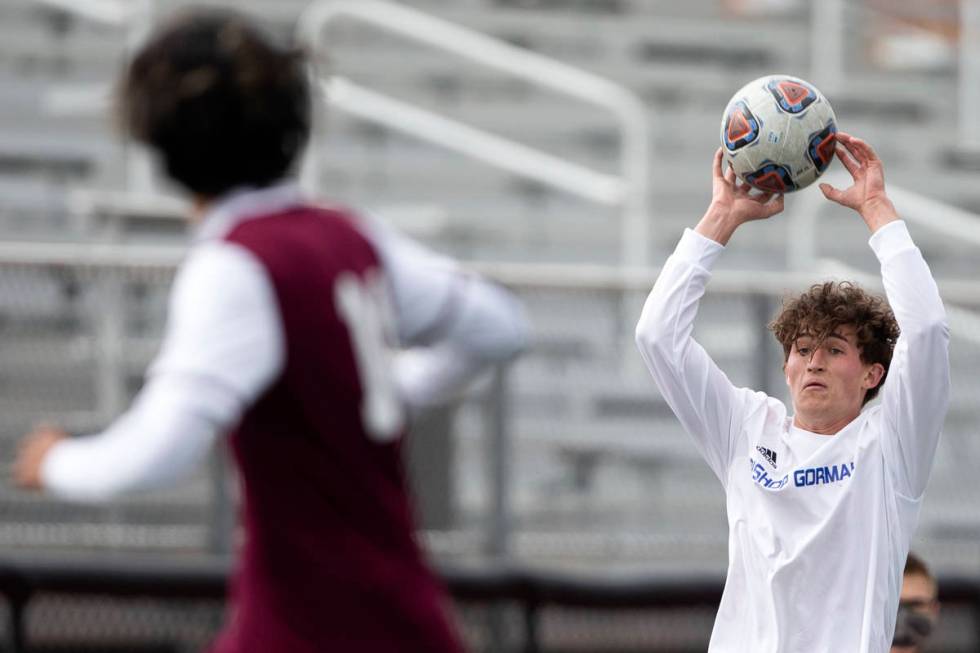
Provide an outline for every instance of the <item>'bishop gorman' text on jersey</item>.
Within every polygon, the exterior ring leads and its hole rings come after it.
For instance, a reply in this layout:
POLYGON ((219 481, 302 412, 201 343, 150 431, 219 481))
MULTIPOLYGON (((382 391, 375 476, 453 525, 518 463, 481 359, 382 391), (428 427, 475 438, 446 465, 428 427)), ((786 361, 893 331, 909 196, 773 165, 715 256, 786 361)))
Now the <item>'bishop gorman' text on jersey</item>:
POLYGON ((833 483, 838 482, 850 477, 854 471, 854 462, 836 465, 807 468, 797 470, 793 473, 794 483, 796 487, 801 487, 833 483))

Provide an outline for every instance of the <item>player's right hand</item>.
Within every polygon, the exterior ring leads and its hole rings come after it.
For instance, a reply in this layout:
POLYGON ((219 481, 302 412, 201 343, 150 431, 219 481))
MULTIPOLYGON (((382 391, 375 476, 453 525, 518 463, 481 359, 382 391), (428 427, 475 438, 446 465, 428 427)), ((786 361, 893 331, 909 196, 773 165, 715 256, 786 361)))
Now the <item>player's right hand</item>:
POLYGON ((47 425, 42 425, 37 427, 23 438, 19 446, 16 460, 13 467, 13 478, 16 485, 25 489, 39 490, 43 489, 43 482, 41 476, 41 468, 44 460, 51 448, 67 437, 67 433, 59 428, 47 425))
POLYGON ((727 243, 738 227, 748 221, 768 218, 781 212, 785 206, 783 196, 771 193, 751 194, 752 187, 748 184, 738 183, 733 169, 729 166, 727 171, 722 172, 723 153, 721 147, 715 153, 712 170, 712 201, 707 211, 694 230, 698 233, 723 245, 727 243))
POLYGON ((769 218, 781 212, 784 208, 784 196, 768 192, 755 195, 750 194, 752 187, 748 184, 739 182, 734 171, 730 166, 723 173, 723 152, 720 147, 714 155, 712 182, 712 204, 711 209, 727 215, 730 220, 737 225, 750 221, 769 218))

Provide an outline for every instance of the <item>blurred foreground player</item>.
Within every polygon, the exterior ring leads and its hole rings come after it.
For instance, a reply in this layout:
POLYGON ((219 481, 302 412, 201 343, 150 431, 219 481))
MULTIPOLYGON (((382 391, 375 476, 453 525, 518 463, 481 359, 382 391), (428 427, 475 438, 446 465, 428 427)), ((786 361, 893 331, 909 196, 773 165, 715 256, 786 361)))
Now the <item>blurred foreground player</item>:
POLYGON ((198 207, 196 240, 175 280, 163 345, 132 408, 101 434, 69 440, 57 429, 40 429, 27 436, 14 471, 20 484, 73 500, 92 501, 173 482, 203 458, 215 439, 229 431, 243 486, 245 540, 233 586, 231 619, 214 649, 217 653, 260 652, 384 651, 455 652, 461 648, 445 611, 445 592, 425 564, 416 542, 399 451, 404 408, 436 401, 493 363, 513 356, 522 348, 527 325, 511 295, 471 276, 369 220, 340 208, 315 205, 285 179, 308 137, 311 105, 302 58, 282 49, 237 14, 216 10, 182 13, 155 33, 134 59, 121 82, 122 118, 130 134, 157 151, 168 174, 188 191, 198 207), (400 345, 420 347, 392 367, 385 352, 390 317, 400 345))
POLYGON ((897 623, 891 653, 924 653, 926 643, 939 621, 940 605, 938 598, 938 585, 924 561, 910 551, 904 570, 897 623))
POLYGON ((665 398, 726 490, 729 531, 729 569, 709 648, 712 653, 803 653, 824 652, 888 653, 895 628, 903 569, 949 401, 948 330, 944 308, 928 267, 886 193, 881 161, 867 143, 841 132, 837 154, 855 182, 845 191, 821 184, 825 197, 857 211, 871 231, 870 246, 879 260, 885 291, 892 308, 850 283, 823 283, 787 303, 770 327, 784 348, 784 370, 794 410, 764 393, 735 387, 691 336, 694 319, 714 263, 737 228, 750 220, 769 218, 783 210, 782 198, 750 195, 748 187, 737 183, 732 171, 722 172, 720 150, 714 159, 712 204, 694 231, 688 230, 667 262, 644 307, 636 334, 642 356, 665 398), (880 387, 881 402, 868 406, 880 387))

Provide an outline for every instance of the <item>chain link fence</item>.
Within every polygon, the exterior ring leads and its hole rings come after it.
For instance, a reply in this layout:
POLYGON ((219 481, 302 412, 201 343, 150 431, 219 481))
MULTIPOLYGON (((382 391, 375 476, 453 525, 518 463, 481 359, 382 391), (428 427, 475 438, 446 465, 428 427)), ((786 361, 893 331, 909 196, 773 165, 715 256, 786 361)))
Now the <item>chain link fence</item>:
MULTIPOLYGON (((494 382, 478 383, 440 428, 453 433, 438 442, 449 499, 439 520, 422 534, 436 556, 477 560, 489 553, 573 567, 677 567, 725 569, 727 539, 722 491, 648 378, 633 343, 633 327, 654 274, 629 275, 603 268, 497 266, 483 270, 512 287, 526 305, 534 329, 529 351, 494 382)), ((120 412, 141 384, 143 371, 155 352, 165 318, 168 292, 178 253, 173 250, 60 250, 0 254, 0 451, 11 461, 18 438, 37 421, 54 421, 79 434, 98 430, 120 412)), ((78 547, 205 551, 214 548, 214 524, 229 523, 228 479, 214 477, 219 465, 211 464, 174 489, 122 498, 104 506, 75 506, 0 485, 0 545, 15 547, 78 547)), ((968 289, 960 285, 951 301, 953 401, 922 518, 919 540, 933 564, 964 569, 980 568, 980 485, 968 461, 977 459, 980 383, 975 371, 980 360, 980 317, 966 309, 968 289)), ((764 390, 785 399, 780 350, 763 326, 777 309, 785 288, 799 289, 814 279, 793 275, 777 278, 726 272, 717 274, 701 307, 695 335, 736 384, 764 390)), ((429 440, 420 437, 411 447, 428 456, 429 440)))

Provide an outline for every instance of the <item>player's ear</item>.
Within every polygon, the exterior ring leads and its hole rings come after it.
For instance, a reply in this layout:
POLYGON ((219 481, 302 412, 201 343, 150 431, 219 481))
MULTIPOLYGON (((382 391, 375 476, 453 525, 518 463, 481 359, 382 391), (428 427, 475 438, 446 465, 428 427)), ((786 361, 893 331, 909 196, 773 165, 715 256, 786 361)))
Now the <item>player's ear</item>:
POLYGON ((877 387, 884 375, 885 371, 884 366, 879 363, 873 363, 868 369, 866 373, 864 387, 870 389, 877 387))

